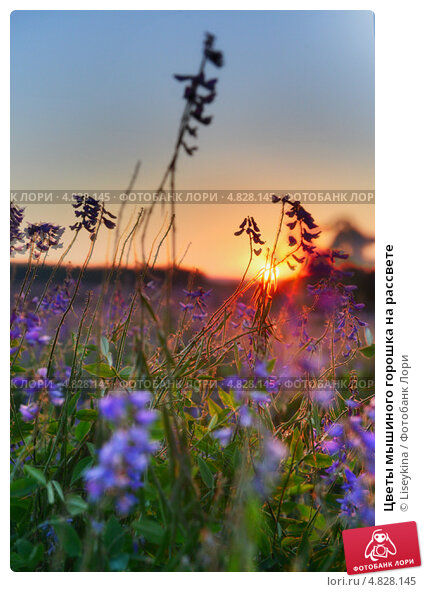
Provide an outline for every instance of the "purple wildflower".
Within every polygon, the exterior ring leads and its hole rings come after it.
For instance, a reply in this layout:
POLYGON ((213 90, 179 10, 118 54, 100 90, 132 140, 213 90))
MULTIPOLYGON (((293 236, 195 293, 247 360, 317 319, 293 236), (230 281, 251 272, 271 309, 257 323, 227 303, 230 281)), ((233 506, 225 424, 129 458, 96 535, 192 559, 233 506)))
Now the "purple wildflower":
POLYGON ((328 408, 335 398, 335 394, 334 390, 321 388, 314 391, 312 395, 314 399, 320 406, 324 408, 328 408))
POLYGON ((126 400, 120 396, 108 396, 101 399, 99 405, 100 411, 103 417, 111 421, 116 423, 123 419, 125 415, 126 411, 126 400))
POLYGON ((100 409, 103 416, 119 427, 102 447, 99 452, 99 464, 85 472, 86 488, 92 500, 98 500, 105 495, 114 497, 116 501, 116 506, 119 513, 125 515, 129 513, 137 500, 134 494, 143 484, 143 474, 148 467, 150 455, 157 449, 156 444, 150 441, 148 427, 155 418, 156 412, 145 407, 150 401, 149 394, 145 391, 136 391, 129 395, 124 393, 111 395, 102 399, 100 403, 100 409))
POLYGON ((228 445, 232 437, 233 433, 232 429, 230 427, 226 427, 215 431, 212 435, 218 440, 219 440, 220 444, 224 447, 228 445))
POLYGON ((39 259, 41 254, 47 253, 51 249, 57 249, 62 247, 62 243, 60 243, 61 238, 66 228, 49 223, 37 223, 39 224, 28 223, 28 224, 25 230, 25 235, 27 239, 26 247, 32 249, 34 259, 39 259))
POLYGON ((37 415, 38 415, 39 411, 39 407, 36 403, 31 403, 27 405, 21 404, 19 410, 22 416, 23 420, 23 421, 28 422, 34 420, 37 415))
POLYGON ((20 252, 25 249, 25 245, 16 246, 17 243, 22 243, 24 235, 20 227, 23 220, 24 214, 24 208, 21 208, 14 203, 12 201, 10 204, 10 254, 12 255, 16 252, 20 252))
POLYGON ((73 195, 74 202, 73 205, 75 212, 75 216, 81 220, 70 226, 70 229, 78 232, 83 228, 89 232, 91 240, 94 240, 95 234, 99 224, 102 223, 109 229, 114 229, 116 224, 112 220, 117 217, 107 210, 102 202, 86 194, 84 195, 73 195))
POLYGON ((346 468, 345 471, 345 482, 342 486, 342 488, 345 493, 343 498, 338 498, 337 500, 341 506, 341 516, 347 520, 349 524, 355 523, 360 519, 364 518, 369 515, 363 511, 367 508, 367 499, 368 491, 364 482, 364 475, 356 476, 350 469, 346 468))
POLYGON ((262 455, 260 462, 255 467, 255 471, 254 486, 261 497, 266 497, 275 483, 279 467, 281 462, 286 459, 288 452, 284 444, 279 440, 269 435, 267 435, 264 440, 262 455))
POLYGON ((139 409, 141 408, 145 408, 148 403, 149 403, 151 399, 151 394, 147 391, 133 391, 130 395, 129 397, 130 401, 133 405, 139 409))
POLYGON ((71 291, 74 282, 68 273, 62 285, 58 285, 48 292, 40 304, 40 310, 46 313, 45 316, 56 315, 62 314, 67 308, 72 296, 71 291))
POLYGON ((252 424, 252 418, 249 410, 247 406, 246 405, 242 405, 239 410, 239 417, 241 426, 247 428, 245 427, 250 427, 252 424))
POLYGON ((194 308, 194 304, 190 303, 186 303, 186 304, 182 302, 179 302, 179 304, 182 310, 184 311, 189 310, 193 310, 194 308))

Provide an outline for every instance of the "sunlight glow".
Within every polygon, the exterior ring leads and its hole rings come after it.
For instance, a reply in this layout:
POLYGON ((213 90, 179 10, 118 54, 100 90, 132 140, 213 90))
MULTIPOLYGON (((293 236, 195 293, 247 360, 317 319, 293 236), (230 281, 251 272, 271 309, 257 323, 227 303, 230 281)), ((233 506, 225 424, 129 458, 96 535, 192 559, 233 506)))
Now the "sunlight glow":
POLYGON ((277 286, 277 279, 279 275, 279 270, 276 266, 271 264, 271 262, 267 262, 265 266, 261 269, 258 275, 262 285, 263 290, 267 292, 267 296, 271 298, 276 290, 277 286))
POLYGON ((262 279, 264 283, 271 282, 276 282, 276 281, 279 276, 280 272, 278 268, 276 267, 272 267, 270 262, 268 262, 262 269, 261 271, 262 279))

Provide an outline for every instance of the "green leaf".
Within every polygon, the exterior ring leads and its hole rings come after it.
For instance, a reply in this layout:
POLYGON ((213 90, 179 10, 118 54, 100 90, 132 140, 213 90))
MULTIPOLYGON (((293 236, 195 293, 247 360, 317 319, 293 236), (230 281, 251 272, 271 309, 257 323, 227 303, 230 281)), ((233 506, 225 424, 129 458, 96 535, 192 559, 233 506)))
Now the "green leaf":
POLYGON ((73 527, 68 523, 64 521, 52 520, 51 523, 53 527, 61 545, 65 553, 71 557, 77 557, 81 555, 82 551, 82 545, 77 533, 73 527))
POLYGON ((293 432, 292 441, 291 439, 290 449, 291 453, 296 460, 301 460, 304 451, 303 446, 302 439, 299 437, 300 433, 298 429, 299 428, 295 428, 293 432))
POLYGON ((25 539, 19 539, 16 543, 16 548, 20 556, 26 561, 28 560, 34 547, 34 545, 27 540, 25 539))
POLYGON ((72 474, 70 483, 71 485, 79 479, 80 479, 84 472, 93 465, 93 458, 89 457, 85 457, 78 462, 75 467, 72 474))
POLYGON ((75 436, 77 440, 81 442, 90 430, 92 426, 92 422, 88 422, 82 421, 76 426, 75 431, 75 436))
POLYGON ((211 396, 208 400, 208 407, 210 415, 212 416, 215 414, 219 415, 222 410, 220 406, 211 399, 211 396))
POLYGON ((34 570, 35 567, 43 560, 44 556, 44 547, 42 543, 38 543, 40 544, 35 545, 30 555, 28 563, 29 567, 34 570))
POLYGON ((365 337, 367 345, 371 345, 373 342, 373 335, 369 327, 366 327, 365 330, 365 337))
POLYGON ((369 358, 373 358, 375 355, 375 344, 370 344, 372 345, 369 345, 359 349, 359 351, 364 357, 369 358))
POLYGON ((114 378, 117 374, 115 369, 104 363, 95 363, 93 364, 85 365, 83 368, 89 373, 97 377, 102 378, 114 378))
POLYGON ((236 410, 236 402, 234 397, 232 393, 228 393, 219 387, 218 388, 218 394, 223 404, 226 408, 229 408, 234 411, 236 410))
POLYGON ((24 422, 18 419, 18 421, 13 423, 11 427, 10 444, 17 444, 22 441, 22 437, 28 435, 32 433, 34 428, 34 422, 24 422))
POLYGON ((47 427, 47 433, 50 435, 54 435, 57 433, 59 425, 58 421, 50 421, 47 427))
POLYGON ((93 344, 89 344, 86 346, 85 346, 82 344, 80 344, 78 348, 79 352, 79 353, 83 353, 85 358, 87 356, 89 352, 92 352, 97 351, 97 347, 93 344))
POLYGON ((204 460, 199 456, 198 455, 197 460, 198 464, 202 480, 203 480, 205 484, 209 489, 213 489, 214 485, 214 477, 210 469, 204 460))
POLYGON ((217 423, 218 418, 217 415, 218 414, 214 414, 210 421, 208 425, 208 429, 209 431, 213 430, 213 429, 217 423))
POLYGON ((274 368, 276 362, 276 358, 274 359, 270 359, 272 360, 267 361, 266 365, 266 369, 269 375, 270 374, 271 374, 274 368))
POLYGON ((152 520, 143 518, 138 522, 134 522, 132 525, 136 531, 142 535, 148 543, 159 544, 162 542, 164 534, 164 530, 160 524, 152 520))
POLYGON ((65 502, 66 506, 69 513, 73 516, 75 516, 84 512, 88 509, 89 506, 87 502, 80 497, 79 495, 75 494, 70 494, 66 496, 65 502))
POLYGON ((96 448, 92 442, 87 442, 87 444, 86 445, 92 458, 95 459, 97 458, 97 452, 96 448))
POLYGON ((304 458, 304 462, 309 465, 318 468, 325 468, 330 467, 333 461, 331 457, 325 454, 321 453, 317 453, 313 454, 309 454, 304 458))
POLYGON ((51 482, 48 482, 46 486, 47 490, 47 493, 48 503, 52 505, 54 502, 54 492, 53 487, 51 482))
POLYGON ((12 522, 19 522, 27 513, 30 506, 32 502, 29 498, 19 499, 11 498, 10 503, 10 517, 12 522))
POLYGON ((103 540, 109 557, 113 557, 119 555, 122 551, 124 540, 125 532, 116 518, 113 515, 108 521, 106 525, 103 540))
POLYGON ((26 566, 26 563, 19 554, 15 552, 11 552, 10 555, 10 566, 12 571, 15 572, 19 572, 25 570, 26 566))
POLYGON ((51 482, 57 493, 60 499, 64 502, 65 500, 62 488, 60 484, 55 480, 52 480, 51 482))
POLYGON ((98 417, 98 410, 94 409, 81 409, 76 412, 76 418, 83 421, 91 421, 91 422, 95 421, 98 417))
POLYGON ((106 357, 108 356, 109 350, 109 343, 107 338, 106 337, 102 335, 100 341, 100 346, 102 354, 106 357))
POLYGON ((23 367, 18 365, 15 365, 11 367, 11 374, 15 373, 18 374, 26 374, 27 370, 23 367))
POLYGON ((36 490, 37 486, 37 480, 30 478, 23 478, 15 480, 11 483, 10 490, 10 494, 12 498, 22 498, 27 496, 31 494, 36 490))
POLYGON ((287 489, 288 496, 289 495, 300 495, 305 493, 314 489, 314 485, 313 484, 305 483, 306 484, 302 484, 296 485, 287 489))
POLYGON ((126 381, 129 380, 134 371, 134 368, 130 366, 125 366, 127 367, 122 368, 120 372, 119 371, 119 376, 121 379, 126 381))
MULTIPOLYGON (((239 374, 241 370, 241 365, 238 348, 236 341, 235 340, 233 344, 234 352, 235 362, 237 370, 238 375, 239 374)), ((220 386, 219 389, 220 391, 220 386)))
POLYGON ((46 478, 44 474, 41 470, 34 467, 30 465, 24 465, 24 470, 27 474, 35 479, 41 484, 45 486, 46 486, 47 482, 46 478))
POLYGON ((67 407, 68 414, 70 415, 74 412, 77 405, 78 401, 80 397, 80 393, 76 393, 69 401, 67 407))
POLYGON ((280 545, 284 548, 293 546, 296 547, 299 545, 301 538, 299 537, 289 536, 285 536, 282 540, 280 545))
POLYGON ((18 569, 22 569, 24 568, 32 570, 42 561, 44 554, 44 548, 42 543, 34 545, 25 539, 19 539, 16 543, 16 548, 18 552, 19 556, 19 560, 11 563, 19 566, 18 569))

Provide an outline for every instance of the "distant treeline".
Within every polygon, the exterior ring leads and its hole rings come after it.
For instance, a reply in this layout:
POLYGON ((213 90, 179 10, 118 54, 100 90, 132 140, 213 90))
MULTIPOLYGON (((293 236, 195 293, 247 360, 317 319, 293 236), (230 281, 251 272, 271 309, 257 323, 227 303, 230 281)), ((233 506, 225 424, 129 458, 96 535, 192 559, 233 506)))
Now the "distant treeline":
MULTIPOLYGON (((216 279, 207 276, 201 272, 181 268, 173 270, 173 285, 178 289, 186 288, 189 284, 195 287, 201 286, 206 289, 211 289, 230 294, 237 285, 239 281, 228 279, 216 279)), ((347 270, 354 274, 349 281, 359 287, 356 292, 358 300, 367 303, 369 312, 373 312, 375 293, 375 274, 373 270, 347 266, 347 270)), ((108 273, 109 269, 104 267, 89 267, 84 276, 83 283, 86 289, 94 290, 101 286, 108 273)), ((12 296, 23 282, 27 268, 27 264, 11 262, 11 288, 12 296)), ((50 265, 43 265, 37 270, 33 285, 33 291, 37 292, 37 288, 46 283, 54 267, 50 265)), ((130 268, 119 270, 120 284, 131 290, 135 283, 137 271, 130 268)), ((56 271, 53 285, 61 284, 69 272, 74 279, 79 275, 80 267, 62 267, 56 271)), ((153 282, 160 286, 167 278, 168 268, 155 268, 154 272, 148 273, 145 278, 145 283, 153 282)), ((293 280, 281 280, 279 284, 278 293, 286 290, 293 280)), ((312 283, 313 277, 299 279, 300 283, 312 283)))

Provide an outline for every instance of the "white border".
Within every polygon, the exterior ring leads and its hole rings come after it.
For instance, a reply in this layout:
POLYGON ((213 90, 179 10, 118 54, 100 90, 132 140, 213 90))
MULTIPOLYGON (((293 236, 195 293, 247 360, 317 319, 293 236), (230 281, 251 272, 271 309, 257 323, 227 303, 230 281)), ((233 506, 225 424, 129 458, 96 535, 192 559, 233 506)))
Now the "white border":
MULTIPOLYGON (((376 513, 377 523, 417 520, 420 540, 425 526, 423 506, 422 431, 424 396, 420 378, 423 317, 422 304, 423 288, 421 239, 423 234, 423 157, 424 127, 423 88, 424 23, 421 2, 415 1, 404 5, 392 1, 367 3, 341 0, 320 4, 316 2, 255 2, 222 2, 218 0, 202 9, 353 10, 373 10, 376 15, 376 232, 377 298, 376 328, 377 336, 377 474, 378 480, 376 513), (398 353, 409 353, 412 363, 410 390, 410 427, 414 473, 409 512, 391 514, 382 512, 382 490, 380 479, 383 462, 382 449, 383 341, 383 263, 386 243, 393 243, 395 248, 398 313, 398 353)), ((15 592, 22 590, 40 590, 48 584, 58 584, 63 591, 74 590, 75 586, 115 586, 125 581, 125 585, 183 588, 217 592, 217 585, 243 586, 246 591, 257 590, 259 585, 285 587, 302 583, 319 591, 328 589, 326 573, 297 573, 201 574, 158 573, 104 574, 13 574, 8 567, 8 529, 4 527, 1 542, 1 565, 4 584, 15 592)), ((93 9, 127 9, 138 10, 153 8, 152 2, 126 2, 121 3, 87 1, 58 6, 58 2, 49 1, 13 3, 3 1, 1 29, 3 80, 9 81, 9 13, 15 9, 93 9)), ((1 113, 4 123, 1 182, 3 190, 1 225, 3 277, 8 278, 9 270, 6 259, 8 236, 9 150, 7 129, 9 124, 9 93, 4 89, 1 97, 3 102, 1 113)), ((2 473, 5 477, 9 461, 5 453, 8 449, 8 396, 3 392, 4 409, 1 451, 3 455, 2 473)), ((175 9, 200 9, 200 3, 181 1, 156 3, 154 8, 175 9)), ((424 581, 422 567, 403 571, 387 572, 383 575, 416 576, 418 588, 424 581)), ((6 335, 9 301, 8 290, 2 290, 2 335, 6 335)), ((3 339, 0 360, 8 377, 8 346, 3 339)), ((5 478, 1 492, 2 508, 9 508, 8 484, 5 478)), ((333 576, 348 578, 347 574, 328 574, 333 576)), ((365 585, 362 589, 375 589, 365 585)))

